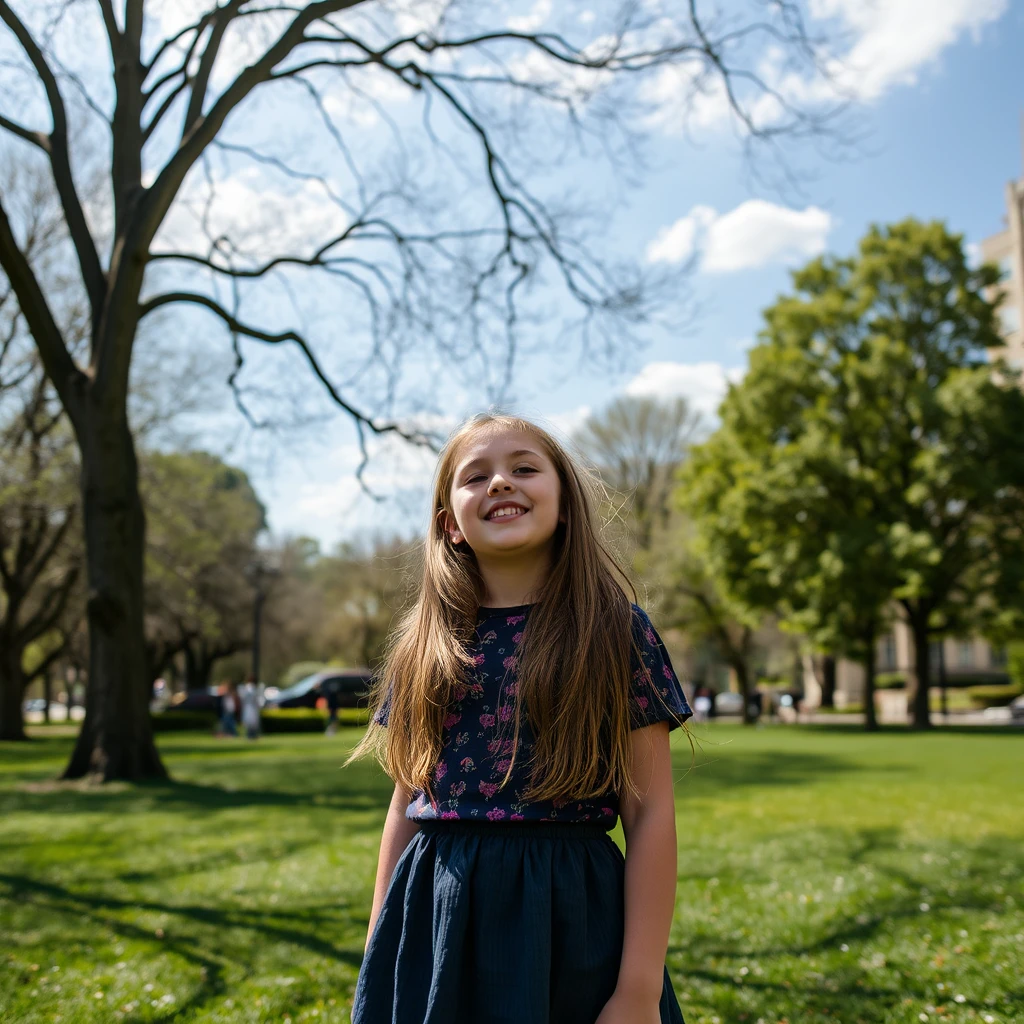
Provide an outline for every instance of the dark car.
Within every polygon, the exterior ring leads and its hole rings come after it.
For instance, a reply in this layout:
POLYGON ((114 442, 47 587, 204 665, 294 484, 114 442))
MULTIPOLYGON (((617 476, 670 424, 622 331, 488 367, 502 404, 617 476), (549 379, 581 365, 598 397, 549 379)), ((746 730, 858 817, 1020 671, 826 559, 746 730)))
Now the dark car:
POLYGON ((314 708, 321 697, 325 698, 329 705, 339 708, 367 707, 372 674, 367 668, 323 670, 306 677, 266 701, 267 708, 314 708))
POLYGON ((212 712, 219 716, 221 712, 222 695, 208 689, 193 689, 182 693, 175 694, 167 704, 166 711, 207 711, 212 712))

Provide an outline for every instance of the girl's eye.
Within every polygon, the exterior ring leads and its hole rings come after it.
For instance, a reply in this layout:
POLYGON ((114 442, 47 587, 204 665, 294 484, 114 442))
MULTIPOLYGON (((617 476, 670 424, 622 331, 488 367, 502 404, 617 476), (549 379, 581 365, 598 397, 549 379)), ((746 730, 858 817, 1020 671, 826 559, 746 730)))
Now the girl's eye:
MULTIPOLYGON (((519 472, 521 470, 530 473, 536 472, 535 468, 528 466, 522 466, 516 468, 513 473, 519 472)), ((464 481, 467 485, 476 481, 485 478, 481 475, 476 475, 464 481)))

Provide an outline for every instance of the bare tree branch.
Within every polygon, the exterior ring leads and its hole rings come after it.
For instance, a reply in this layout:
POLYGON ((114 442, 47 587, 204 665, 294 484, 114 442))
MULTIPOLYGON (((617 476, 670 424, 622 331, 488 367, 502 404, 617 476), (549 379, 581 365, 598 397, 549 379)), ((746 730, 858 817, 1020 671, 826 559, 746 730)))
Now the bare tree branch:
POLYGON ((106 281, 93 238, 89 230, 75 186, 69 158, 66 112, 57 82, 40 48, 26 27, 5 0, 0 0, 0 18, 16 38, 32 64, 44 88, 51 114, 53 129, 50 135, 49 155, 54 181, 64 209, 69 231, 81 269, 85 289, 91 305, 94 324, 98 324, 101 309, 106 292, 106 281))

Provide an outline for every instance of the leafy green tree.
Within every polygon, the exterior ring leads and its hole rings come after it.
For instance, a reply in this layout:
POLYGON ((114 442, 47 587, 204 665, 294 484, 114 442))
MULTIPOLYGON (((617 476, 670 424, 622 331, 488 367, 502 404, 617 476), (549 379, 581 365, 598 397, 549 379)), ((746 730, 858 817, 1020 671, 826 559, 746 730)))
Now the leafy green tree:
POLYGON ((256 540, 265 526, 265 511, 245 473, 202 451, 182 453, 149 452, 142 458, 141 478, 148 525, 146 557, 146 627, 151 677, 159 673, 172 655, 183 652, 188 687, 207 686, 214 662, 249 646, 252 633, 252 588, 247 574, 256 552, 256 540))
POLYGON ((872 227, 853 258, 822 257, 794 274, 794 292, 770 308, 747 375, 723 402, 721 431, 694 455, 684 488, 718 570, 731 592, 753 607, 778 607, 815 637, 852 638, 873 672, 873 642, 890 598, 896 602, 913 632, 916 664, 915 725, 928 726, 929 640, 977 618, 987 599, 1021 574, 1020 517, 1024 491, 1024 399, 1009 368, 986 358, 1003 344, 996 331, 996 305, 987 295, 999 278, 995 267, 969 267, 960 237, 939 224, 909 220, 887 227, 872 227))

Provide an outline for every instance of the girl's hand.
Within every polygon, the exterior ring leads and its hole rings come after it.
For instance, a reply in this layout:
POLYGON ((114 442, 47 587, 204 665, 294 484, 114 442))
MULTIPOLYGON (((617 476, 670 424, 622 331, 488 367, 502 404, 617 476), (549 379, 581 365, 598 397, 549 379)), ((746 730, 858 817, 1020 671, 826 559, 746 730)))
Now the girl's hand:
POLYGON ((660 1001, 660 993, 654 998, 632 994, 617 989, 602 1010, 595 1024, 661 1024, 659 1005, 660 1001))

